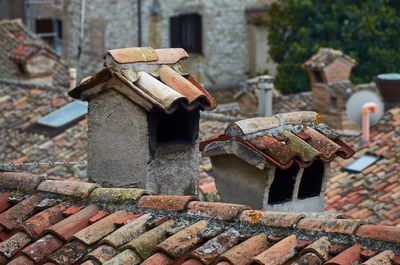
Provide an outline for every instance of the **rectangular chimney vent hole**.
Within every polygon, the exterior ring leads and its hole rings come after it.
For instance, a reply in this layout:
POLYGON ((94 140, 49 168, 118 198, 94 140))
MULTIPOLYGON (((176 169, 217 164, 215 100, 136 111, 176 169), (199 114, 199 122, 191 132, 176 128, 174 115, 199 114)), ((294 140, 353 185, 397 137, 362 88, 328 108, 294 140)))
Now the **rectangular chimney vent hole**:
POLYGON ((318 160, 315 160, 309 167, 305 168, 301 179, 299 188, 298 197, 299 199, 303 199, 312 197, 319 196, 321 191, 322 183, 324 176, 325 171, 323 162, 318 160))
POLYGON ((198 129, 199 111, 194 111, 189 112, 182 110, 173 112, 172 114, 167 114, 162 112, 158 113, 156 120, 157 136, 157 142, 168 142, 172 141, 177 142, 195 142, 198 133, 198 129))
POLYGON ((293 164, 289 169, 283 170, 276 167, 274 179, 269 189, 268 204, 276 204, 291 201, 293 193, 295 181, 297 174, 299 170, 299 166, 297 164, 293 164))

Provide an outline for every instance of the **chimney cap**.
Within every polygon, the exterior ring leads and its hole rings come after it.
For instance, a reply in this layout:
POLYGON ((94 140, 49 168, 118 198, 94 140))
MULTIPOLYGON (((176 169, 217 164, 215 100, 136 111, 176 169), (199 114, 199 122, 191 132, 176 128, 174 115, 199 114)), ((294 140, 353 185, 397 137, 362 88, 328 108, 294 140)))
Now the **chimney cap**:
POLYGON ((321 47, 316 54, 315 54, 308 60, 304 63, 304 67, 307 69, 312 70, 321 70, 325 68, 338 59, 341 59, 348 63, 349 65, 354 66, 357 64, 357 61, 349 56, 343 53, 342 51, 331 48, 327 48, 321 47))
POLYGON ((200 144, 205 155, 212 156, 227 154, 233 154, 251 164, 261 169, 267 166, 267 164, 272 165, 281 169, 287 169, 295 162, 304 167, 308 167, 316 158, 325 163, 329 163, 338 156, 346 159, 351 157, 354 153, 353 149, 339 139, 339 134, 329 128, 324 124, 319 122, 320 118, 316 112, 304 112, 294 112, 274 115, 273 117, 264 117, 248 119, 229 124, 225 131, 225 134, 219 135, 200 144))
POLYGON ((167 113, 171 113, 180 108, 190 111, 197 108, 211 110, 216 107, 216 102, 206 89, 201 86, 187 71, 179 62, 182 59, 187 58, 187 53, 182 49, 166 49, 138 48, 136 47, 109 51, 106 55, 113 60, 106 61, 105 68, 73 89, 69 91, 69 95, 76 99, 87 100, 90 96, 98 93, 104 90, 112 88, 123 94, 132 101, 149 111, 155 108, 163 111, 167 113), (122 64, 118 63, 114 59, 123 62, 130 62, 122 64))

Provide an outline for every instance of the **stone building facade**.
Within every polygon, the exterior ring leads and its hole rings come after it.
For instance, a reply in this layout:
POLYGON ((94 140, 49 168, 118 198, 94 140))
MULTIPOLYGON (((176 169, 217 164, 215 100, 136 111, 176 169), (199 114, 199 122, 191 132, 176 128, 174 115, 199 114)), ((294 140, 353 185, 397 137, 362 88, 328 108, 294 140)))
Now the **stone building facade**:
POLYGON ((119 47, 142 46, 150 46, 156 48, 181 46, 191 54, 185 65, 197 79, 206 84, 221 86, 232 86, 249 76, 261 73, 275 74, 275 65, 268 56, 267 32, 264 28, 266 10, 273 0, 173 0, 148 0, 144 1, 132 0, 94 0, 86 1, 85 9, 84 34, 80 58, 78 63, 80 27, 82 0, 66 0, 60 1, 54 0, 54 4, 31 4, 29 15, 25 22, 31 27, 32 31, 40 34, 50 42, 63 57, 73 66, 80 66, 84 76, 93 74, 101 68, 102 62, 99 56, 107 49, 119 47), (138 7, 140 1, 140 23, 138 19, 138 7), (141 34, 140 42, 138 35, 139 23, 141 34))

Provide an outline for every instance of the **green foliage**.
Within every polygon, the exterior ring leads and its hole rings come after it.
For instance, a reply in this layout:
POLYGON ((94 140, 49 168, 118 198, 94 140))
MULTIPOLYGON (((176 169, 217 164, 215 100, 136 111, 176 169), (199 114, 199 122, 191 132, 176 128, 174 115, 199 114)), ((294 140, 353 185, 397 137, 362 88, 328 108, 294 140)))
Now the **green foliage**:
POLYGON ((310 86, 308 76, 303 66, 304 62, 317 52, 320 47, 328 47, 340 50, 357 60, 358 64, 353 70, 351 80, 356 83, 365 82, 370 82, 375 75, 385 72, 395 72, 400 70, 400 1, 395 0, 282 0, 271 6, 268 12, 267 28, 269 32, 268 41, 270 45, 270 54, 274 61, 279 63, 275 86, 284 93, 293 93, 308 90, 310 86))

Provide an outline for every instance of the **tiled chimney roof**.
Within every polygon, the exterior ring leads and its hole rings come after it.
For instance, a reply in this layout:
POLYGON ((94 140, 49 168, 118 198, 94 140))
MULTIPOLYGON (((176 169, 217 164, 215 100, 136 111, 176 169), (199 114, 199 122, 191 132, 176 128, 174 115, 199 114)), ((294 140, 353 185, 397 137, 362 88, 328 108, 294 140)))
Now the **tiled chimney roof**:
MULTIPOLYGON (((234 152, 241 148, 231 148, 228 146, 240 146, 257 154, 266 162, 274 165, 282 169, 286 169, 290 167, 294 161, 304 167, 310 165, 315 159, 319 159, 327 163, 332 161, 338 156, 345 158, 349 158, 355 153, 347 144, 340 140, 338 134, 319 121, 319 116, 316 112, 304 111, 273 115, 273 117, 263 117, 248 119, 232 123, 227 128, 224 134, 202 142, 201 148, 207 156, 222 148, 228 152, 234 152)), ((258 166, 260 161, 258 160, 253 162, 258 166)))
POLYGON ((102 188, 95 184, 70 181, 59 181, 41 178, 35 175, 12 173, 0 173, 0 184, 3 192, 0 196, 0 223, 1 227, 0 260, 1 264, 23 264, 27 265, 42 264, 103 264, 217 264, 221 265, 262 264, 341 264, 399 264, 400 227, 364 224, 362 220, 348 219, 343 216, 335 215, 272 212, 253 210, 244 205, 225 203, 202 202, 193 196, 149 195, 146 191, 130 188, 102 188))
POLYGON ((356 65, 357 64, 356 60, 355 60, 349 56, 344 54, 342 51, 333 49, 331 48, 320 48, 318 52, 312 56, 309 60, 304 63, 304 66, 308 69, 317 70, 321 70, 328 66, 329 65, 334 61, 340 58, 346 61, 350 64, 352 65, 356 65))
POLYGON ((176 109, 181 107, 189 110, 199 107, 202 109, 213 110, 216 106, 216 102, 212 97, 186 70, 180 63, 181 60, 185 59, 189 56, 184 50, 179 48, 161 49, 153 49, 149 47, 137 47, 133 48, 127 48, 108 51, 105 55, 105 68, 94 76, 69 92, 69 95, 74 98, 84 99, 95 93, 112 86, 98 86, 107 82, 113 78, 117 79, 125 85, 119 92, 123 94, 136 103, 148 110, 155 108, 160 109, 167 113, 171 113, 176 109))

